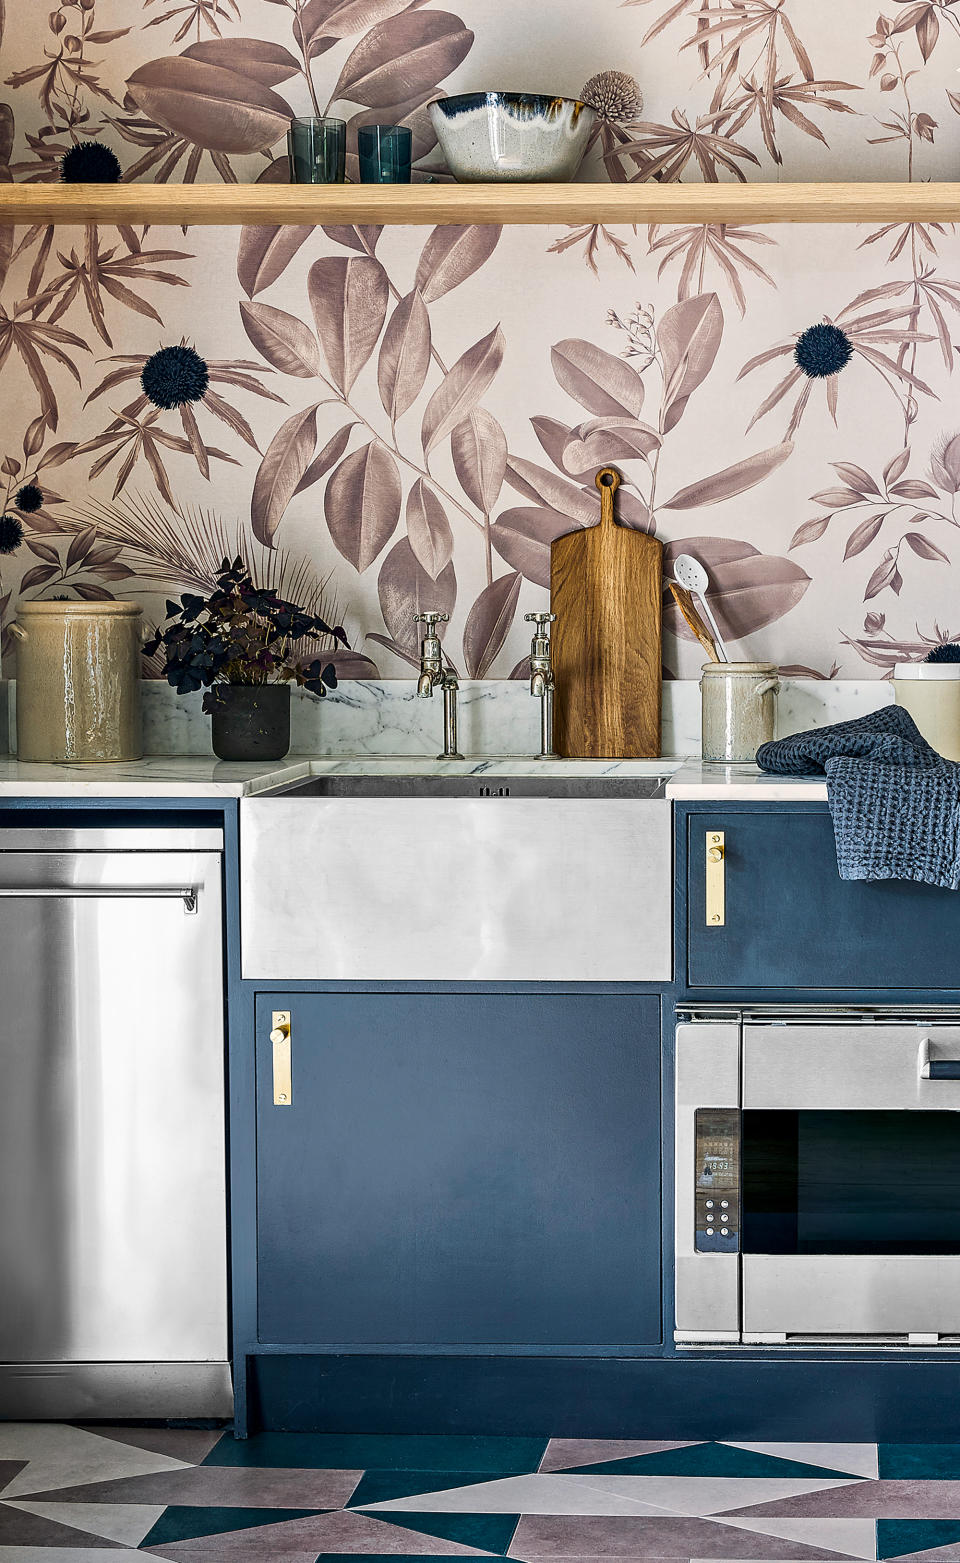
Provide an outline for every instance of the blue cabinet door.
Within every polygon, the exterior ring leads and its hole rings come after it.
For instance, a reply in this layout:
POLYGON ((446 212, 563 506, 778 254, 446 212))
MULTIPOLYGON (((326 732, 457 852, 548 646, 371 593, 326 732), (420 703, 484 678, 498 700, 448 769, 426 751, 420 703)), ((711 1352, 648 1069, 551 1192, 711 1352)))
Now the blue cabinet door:
POLYGON ((626 1346, 655 1343, 660 1339, 660 1069, 659 1000, 619 996, 298 992, 257 997, 258 1325, 262 1343, 346 1346, 626 1346), (273 1105, 271 1012, 282 1007, 291 1017, 292 1106, 273 1105))
POLYGON ((923 991, 960 987, 960 893, 909 882, 846 882, 839 878, 832 823, 827 809, 768 805, 741 812, 699 809, 687 816, 687 974, 689 986, 710 989, 865 990, 913 989, 923 991), (718 928, 706 922, 706 837, 716 830, 724 833, 725 922, 718 928))

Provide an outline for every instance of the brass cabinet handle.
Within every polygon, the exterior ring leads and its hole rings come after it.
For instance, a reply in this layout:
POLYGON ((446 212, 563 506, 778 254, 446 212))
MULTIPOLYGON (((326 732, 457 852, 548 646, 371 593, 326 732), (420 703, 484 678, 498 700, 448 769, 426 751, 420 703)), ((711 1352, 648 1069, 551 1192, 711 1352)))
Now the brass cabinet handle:
POLYGON ((274 1011, 272 1015, 272 1026, 270 1037, 273 1050, 273 1101, 276 1106, 286 1107, 292 1105, 291 1019, 290 1011, 274 1011))
POLYGON ((721 831, 707 831, 706 836, 706 879, 705 910, 706 926, 713 928, 723 926, 725 922, 725 833, 721 831))

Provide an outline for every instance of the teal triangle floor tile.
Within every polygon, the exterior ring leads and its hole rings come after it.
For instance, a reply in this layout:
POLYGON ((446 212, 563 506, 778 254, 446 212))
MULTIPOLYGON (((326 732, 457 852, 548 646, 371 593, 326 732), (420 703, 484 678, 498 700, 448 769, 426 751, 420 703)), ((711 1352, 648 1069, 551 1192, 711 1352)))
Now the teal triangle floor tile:
POLYGON ((289 1521, 144 1549, 149 1556, 170 1559, 174 1563, 313 1563, 325 1554, 358 1556, 378 1556, 383 1553, 396 1557, 425 1554, 435 1557, 471 1558, 479 1553, 489 1557, 489 1551, 381 1521, 359 1513, 341 1510, 289 1521))
POLYGON ((712 1476, 739 1478, 780 1477, 849 1479, 848 1473, 716 1443, 702 1443, 681 1448, 566 1469, 567 1475, 630 1475, 712 1476))
MULTIPOLYGON (((405 1510, 395 1515, 396 1523, 405 1531, 413 1531, 499 1555, 505 1555, 519 1523, 519 1515, 409 1512, 405 1510)), ((379 1511, 372 1517, 388 1524, 395 1518, 388 1511, 379 1511)))
POLYGON ((960 1444, 880 1444, 878 1448, 878 1474, 881 1479, 949 1479, 960 1480, 960 1444))
POLYGON ((227 1508, 191 1506, 184 1507, 170 1506, 162 1514, 140 1544, 144 1548, 157 1548, 169 1543, 195 1539, 205 1536, 219 1536, 242 1530, 304 1518, 311 1514, 326 1512, 306 1509, 281 1509, 227 1508))
MULTIPOLYGON (((947 1547, 960 1542, 960 1522, 922 1519, 882 1519, 877 1521, 877 1556, 882 1560, 947 1547)), ((960 1557, 960 1547, 956 1553, 960 1557)))
POLYGON ((223 1438, 202 1462, 207 1465, 380 1470, 439 1470, 501 1474, 535 1473, 547 1447, 548 1439, 503 1436, 323 1434, 268 1432, 243 1440, 223 1438))
MULTIPOLYGON (((386 1471, 374 1470, 365 1472, 346 1506, 363 1510, 379 1503, 421 1494, 431 1494, 444 1490, 488 1483, 491 1479, 489 1472, 435 1471, 386 1471)), ((532 1474, 522 1471, 498 1473, 509 1477, 532 1474)))

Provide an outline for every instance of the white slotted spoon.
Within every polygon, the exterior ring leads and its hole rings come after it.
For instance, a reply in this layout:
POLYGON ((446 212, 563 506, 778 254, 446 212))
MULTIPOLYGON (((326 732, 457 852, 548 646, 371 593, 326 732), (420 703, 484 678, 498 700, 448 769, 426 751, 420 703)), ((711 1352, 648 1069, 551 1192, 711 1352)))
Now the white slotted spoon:
POLYGON ((707 600, 707 592, 709 588, 709 578, 706 570, 700 562, 688 555, 680 555, 674 560, 673 571, 675 580, 699 600, 712 631, 720 660, 726 662, 730 660, 716 620, 707 600))

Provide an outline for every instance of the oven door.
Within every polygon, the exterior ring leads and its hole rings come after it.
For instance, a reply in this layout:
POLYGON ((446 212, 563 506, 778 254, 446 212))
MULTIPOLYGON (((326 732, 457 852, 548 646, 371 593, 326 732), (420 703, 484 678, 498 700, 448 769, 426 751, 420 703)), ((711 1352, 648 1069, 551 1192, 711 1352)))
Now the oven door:
POLYGON ((743 1341, 760 1343, 828 1339, 886 1338, 921 1345, 960 1335, 960 1025, 871 1022, 843 1024, 744 1023, 742 1032, 741 1211, 741 1296, 743 1341))

